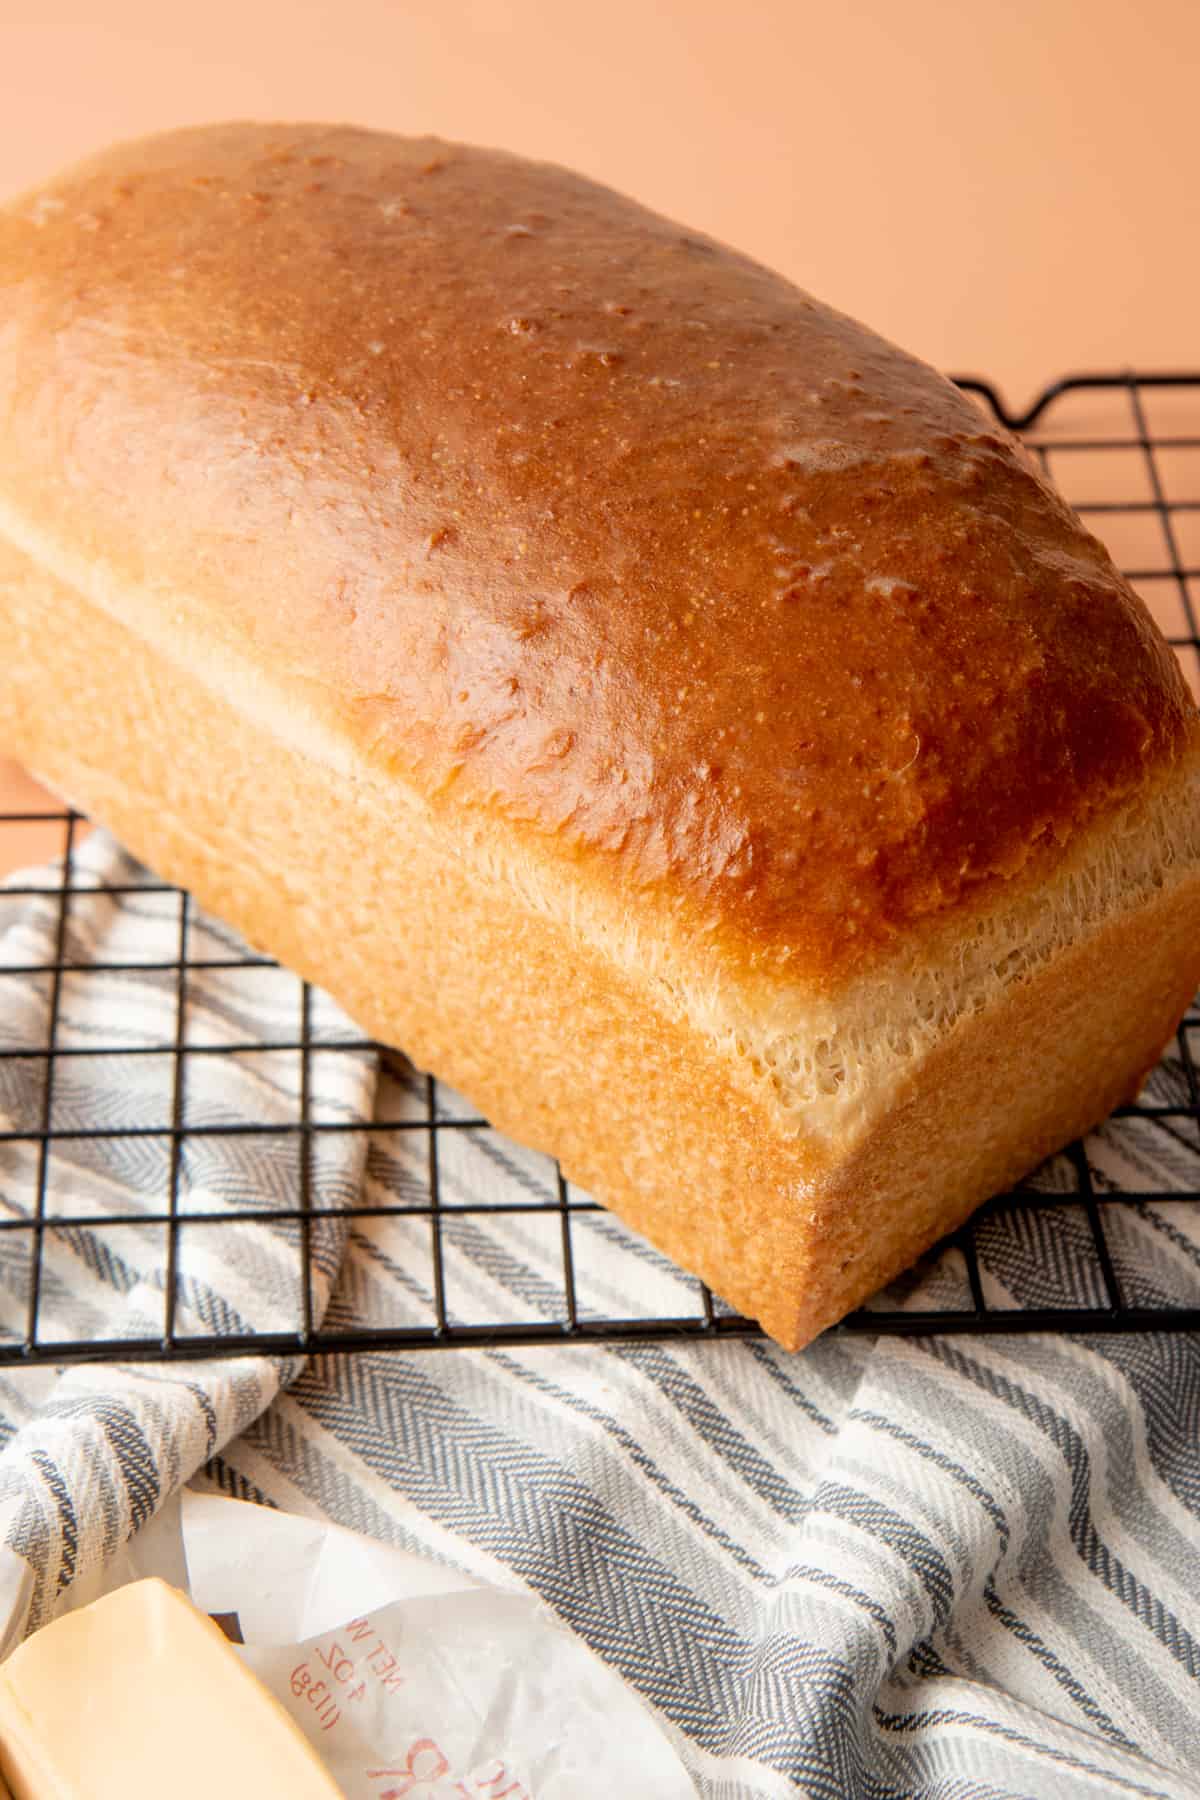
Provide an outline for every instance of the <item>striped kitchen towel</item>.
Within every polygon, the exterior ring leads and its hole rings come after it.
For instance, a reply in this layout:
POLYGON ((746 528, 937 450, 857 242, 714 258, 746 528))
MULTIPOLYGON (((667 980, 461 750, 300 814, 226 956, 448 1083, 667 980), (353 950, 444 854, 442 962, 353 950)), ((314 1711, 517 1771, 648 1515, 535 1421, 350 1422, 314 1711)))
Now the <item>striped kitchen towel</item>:
MULTIPOLYGON (((1200 1342, 1165 1332, 1142 1337, 828 1338, 794 1357, 759 1341, 342 1356, 285 1372, 266 1359, 182 1369, 78 1370, 49 1385, 32 1370, 0 1382, 0 1490, 9 1538, 38 1564, 43 1607, 75 1569, 108 1552, 207 1457, 201 1482, 245 1498, 322 1516, 439 1558, 503 1586, 532 1589, 623 1675, 668 1730, 703 1796, 733 1798, 1200 1796, 1200 1342)), ((441 1162, 445 1305, 460 1320, 557 1315, 561 1307, 559 1220, 549 1211, 454 1212, 458 1200, 554 1194, 553 1166, 486 1130, 458 1130, 441 1162)), ((328 1323, 426 1321, 434 1302, 428 1218, 361 1214, 319 1247, 328 1323)), ((1071 1202, 996 1213, 979 1233, 983 1280, 991 1304, 1093 1303, 1102 1290, 1081 1208, 1071 1202)), ((1200 1291, 1200 1206, 1149 1199, 1110 1213, 1112 1256, 1129 1301, 1195 1303, 1200 1291)), ((579 1305, 584 1312, 682 1311, 683 1277, 603 1212, 572 1220, 579 1305)), ((1109 1125, 1087 1147, 1094 1182, 1154 1194, 1200 1191, 1200 1147, 1189 1119, 1109 1125)), ((162 1267, 133 1268, 109 1245, 80 1251, 43 1303, 90 1309, 76 1327, 97 1334, 131 1308, 161 1304, 162 1267)), ((330 1195, 410 1202, 426 1178, 420 1134, 380 1132, 364 1161, 327 1168, 330 1195)), ((268 1267, 243 1267, 232 1228, 187 1292, 198 1317, 258 1320, 277 1303, 268 1267)), ((327 1057, 319 1078, 352 1084, 330 1100, 394 1118, 415 1100, 405 1076, 327 1057)), ((141 1205, 162 1175, 132 1158, 114 1170, 71 1166, 70 1206, 141 1205)), ((955 1296, 966 1277, 952 1250, 906 1280, 892 1299, 923 1307, 955 1296)), ((286 1177, 231 1157, 202 1176, 208 1196, 270 1194, 286 1177)), ((155 1002, 137 975, 106 1003, 104 1035, 155 1002)), ((0 940, 9 967, 37 960, 11 932, 37 933, 36 900, 0 940)), ((222 1014, 228 994, 209 1008, 242 1043, 280 1021, 222 1014)), ((115 1084, 78 1105, 131 1107, 132 1074, 115 1084)), ((1187 1071, 1169 1060, 1154 1078, 1165 1097, 1185 1090, 1187 1071)), ((213 1095, 261 1114, 270 1090, 213 1095)), ((148 944, 155 907, 128 900, 148 944)), ((1067 1189, 1068 1171, 1051 1164, 1042 1185, 1067 1189)), ((87 1017, 64 995, 64 1021, 87 1017)))
MULTIPOLYGON (((293 1134, 238 1134, 246 1120, 285 1128, 296 1115, 300 1057, 254 1046, 296 1038, 303 996, 298 979, 258 963, 233 935, 156 881, 101 832, 94 832, 71 858, 69 901, 62 908, 62 866, 18 874, 0 887, 0 1339, 82 1344, 155 1335, 165 1328, 169 1293, 176 1335, 295 1330, 299 1249, 296 1223, 274 1216, 298 1204, 298 1170, 293 1134), (172 1189, 180 1220, 173 1254, 162 1218, 172 1189), (31 1213, 42 1218, 36 1281, 31 1282, 31 1213), (185 982, 177 970, 182 949, 189 965, 185 982), (191 1134, 181 1142, 171 1129, 182 1122, 191 1134), (177 1046, 187 1046, 185 1084, 177 1046)), ((48 1617, 64 1587, 89 1577, 161 1502, 263 1411, 300 1366, 272 1356, 250 1355, 226 1361, 0 1370, 0 1519, 6 1540, 27 1558, 34 1576, 31 1625, 48 1617)), ((309 1227, 313 1316, 323 1314, 346 1242, 343 1216, 360 1191, 365 1138, 345 1133, 312 1160, 313 1200, 328 1212, 309 1227)), ((376 1059, 334 1058, 324 1076, 326 1105, 367 1122, 374 1097, 376 1059)), ((331 1002, 317 998, 314 1036, 349 1029, 331 1002)))

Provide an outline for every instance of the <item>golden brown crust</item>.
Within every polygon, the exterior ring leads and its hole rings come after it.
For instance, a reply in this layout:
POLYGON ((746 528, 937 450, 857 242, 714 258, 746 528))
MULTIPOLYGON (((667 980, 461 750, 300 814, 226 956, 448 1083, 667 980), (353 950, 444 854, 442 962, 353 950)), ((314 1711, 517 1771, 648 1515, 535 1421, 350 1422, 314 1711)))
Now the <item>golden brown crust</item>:
POLYGON ((748 1093, 728 1058, 695 1030, 655 1008, 645 987, 582 946, 567 915, 550 919, 474 875, 453 852, 433 853, 390 826, 386 784, 346 778, 285 744, 266 743, 256 721, 0 542, 0 657, 15 679, 0 685, 0 736, 64 790, 106 819, 140 855, 297 969, 330 988, 363 1026, 461 1087, 501 1128, 560 1157, 567 1172, 791 1349, 811 1339, 960 1223, 979 1202, 1108 1113, 1148 1065, 1200 980, 1200 873, 1194 871, 1111 921, 953 1027, 897 1088, 890 1109, 848 1156, 785 1130, 766 1090, 748 1093), (90 744, 96 719, 104 718, 108 754, 99 767, 90 744), (52 612, 62 627, 47 640, 42 626, 52 612))
POLYGON ((443 808, 474 808, 576 861, 589 879, 655 897, 728 945, 813 982, 836 983, 890 948, 905 930, 977 900, 1175 760, 1193 729, 1190 701, 1169 652, 1107 559, 1024 459, 948 382, 755 264, 562 170, 484 151, 340 128, 237 125, 173 134, 106 154, 0 215, 0 499, 36 536, 252 654, 311 695, 370 768, 399 773, 443 808))

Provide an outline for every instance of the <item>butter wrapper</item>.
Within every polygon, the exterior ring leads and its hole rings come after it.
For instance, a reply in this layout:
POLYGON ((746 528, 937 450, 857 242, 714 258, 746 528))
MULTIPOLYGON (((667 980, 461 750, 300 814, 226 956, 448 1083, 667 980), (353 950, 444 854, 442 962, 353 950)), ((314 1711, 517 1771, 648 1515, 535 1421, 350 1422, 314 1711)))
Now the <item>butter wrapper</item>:
POLYGON ((695 1800, 696 1790, 663 1729, 626 1684, 536 1598, 523 1590, 499 1588, 433 1561, 317 1522, 227 1500, 185 1494, 182 1527, 192 1599, 208 1613, 235 1614, 244 1642, 238 1652, 306 1734, 349 1800, 611 1800, 613 1794, 654 1794, 657 1800, 695 1800))
MULTIPOLYGON (((196 1606, 220 1621, 243 1659, 299 1726, 348 1800, 608 1800, 614 1795, 653 1794, 656 1800, 696 1800, 696 1789, 663 1728, 622 1679, 504 1569, 465 1570, 313 1520, 218 1497, 186 1492, 173 1498, 108 1565, 71 1587, 60 1610, 74 1610, 131 1581, 154 1575, 187 1592, 196 1606)), ((24 1633, 31 1583, 27 1563, 0 1547, 0 1655, 14 1648, 24 1633)), ((447 1544, 449 1552, 480 1560, 468 1547, 447 1544)))
POLYGON ((437 1800, 553 1800, 641 1793, 694 1798, 694 1789, 654 1721, 600 1662, 524 1595, 483 1590, 395 1601, 291 1647, 246 1647, 241 1653, 309 1737, 344 1792, 354 1800, 395 1800, 411 1795, 437 1800))

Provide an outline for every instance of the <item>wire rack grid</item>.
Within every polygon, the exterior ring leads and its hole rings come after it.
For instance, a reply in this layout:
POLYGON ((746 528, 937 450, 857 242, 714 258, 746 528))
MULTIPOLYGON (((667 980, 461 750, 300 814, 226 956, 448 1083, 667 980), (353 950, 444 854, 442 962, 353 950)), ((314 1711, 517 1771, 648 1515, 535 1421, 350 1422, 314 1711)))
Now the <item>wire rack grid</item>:
MULTIPOLYGON (((0 1263, 20 1237, 24 1285, 17 1323, 0 1329, 0 1364, 338 1353, 352 1350, 750 1337, 760 1332, 699 1283, 671 1269, 668 1304, 632 1310, 586 1299, 586 1265, 604 1229, 643 1263, 659 1261, 550 1164, 507 1188, 448 1198, 443 1170, 465 1143, 493 1138, 488 1123, 432 1078, 383 1052, 393 1106, 385 1116, 331 1115, 318 1104, 317 1058, 375 1059, 377 1047, 351 1031, 317 1030, 313 1016, 322 998, 296 979, 293 1028, 207 1043, 193 1041, 187 1024, 190 989, 202 978, 276 968, 235 941, 196 943, 198 915, 188 896, 140 871, 102 893, 154 897, 176 908, 171 955, 155 960, 89 962, 73 952, 72 915, 98 891, 75 880, 86 820, 66 811, 0 814, 0 834, 38 824, 62 829, 49 956, 0 965, 4 979, 41 984, 40 1038, 0 1031, 0 1063, 39 1071, 21 1117, 0 1103, 0 1263), (298 1263, 296 1316, 282 1329, 184 1329, 179 1320, 183 1231, 264 1227, 258 1204, 195 1210, 181 1205, 187 1157, 205 1137, 290 1145, 296 1154, 292 1202, 272 1210, 268 1228, 287 1233, 298 1263), (395 1223, 427 1233, 429 1272, 424 1316, 359 1316, 313 1299, 314 1246, 347 1210, 323 1200, 313 1173, 324 1142, 358 1132, 383 1156, 401 1139, 407 1173, 402 1198, 366 1187, 351 1210, 351 1232, 385 1231, 395 1223), (106 1231, 132 1228, 162 1236, 161 1321, 102 1337, 46 1326, 44 1301, 48 1247, 96 1242, 106 1231), (534 1301, 467 1316, 454 1302, 448 1272, 454 1235, 473 1219, 495 1223, 506 1214, 543 1222, 556 1240, 557 1297, 547 1301, 545 1281, 534 1301), (174 1029, 151 1043, 68 1043, 61 1029, 64 983, 98 974, 157 979, 170 990, 174 1029), (139 1058, 167 1065, 167 1118, 150 1124, 62 1123, 55 1100, 74 1058, 139 1058), (295 1068, 292 1115, 196 1121, 188 1108, 189 1078, 203 1057, 289 1057, 295 1068), (155 1187, 137 1212, 49 1208, 54 1158, 82 1150, 98 1158, 132 1139, 159 1152, 155 1187)), ((1200 1012, 1191 1009, 1159 1072, 1136 1103, 1119 1110, 1098 1143, 1075 1143, 1016 1192, 997 1197, 914 1273, 835 1328, 846 1333, 1179 1331, 1200 1329, 1200 1099, 1196 1069, 1200 1012), (1199 1273, 1179 1290, 1133 1280, 1118 1218, 1155 1222, 1199 1273), (1068 1256, 1088 1263, 1087 1277, 1059 1294, 1045 1275, 1068 1256), (1011 1273, 1017 1236, 1034 1277, 1011 1273)), ((1144 595, 1200 699, 1200 374, 1074 375, 1049 386, 1026 412, 1014 417, 986 381, 960 380, 1001 422, 1019 432, 1144 595)), ((17 880, 0 890, 8 904, 48 891, 17 880)))

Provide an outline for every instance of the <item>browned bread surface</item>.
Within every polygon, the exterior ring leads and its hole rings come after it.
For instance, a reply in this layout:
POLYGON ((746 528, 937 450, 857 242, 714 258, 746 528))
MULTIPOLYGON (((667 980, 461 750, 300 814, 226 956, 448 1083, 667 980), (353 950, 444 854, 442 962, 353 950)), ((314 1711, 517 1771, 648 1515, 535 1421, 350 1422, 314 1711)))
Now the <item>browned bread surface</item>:
POLYGON ((1021 454, 945 379, 751 261, 564 170, 487 151, 350 129, 237 125, 172 134, 107 153, 0 216, 0 491, 34 529, 56 539, 69 518, 72 547, 112 581, 202 606, 208 624, 299 681, 368 759, 456 807, 481 806, 624 888, 649 887, 703 925, 812 977, 841 975, 910 926, 1015 870, 1180 752, 1191 708, 1171 656, 1103 553, 1021 454))
POLYGON ((789 1345, 804 1341, 1060 1141, 1098 1120, 1144 1073, 1200 978, 1200 837, 1196 718, 1170 651, 1112 565, 1019 450, 944 379, 760 267, 565 171, 490 152, 341 128, 236 125, 176 133, 109 152, 0 213, 0 741, 117 829, 135 849, 529 1139, 789 1345))

